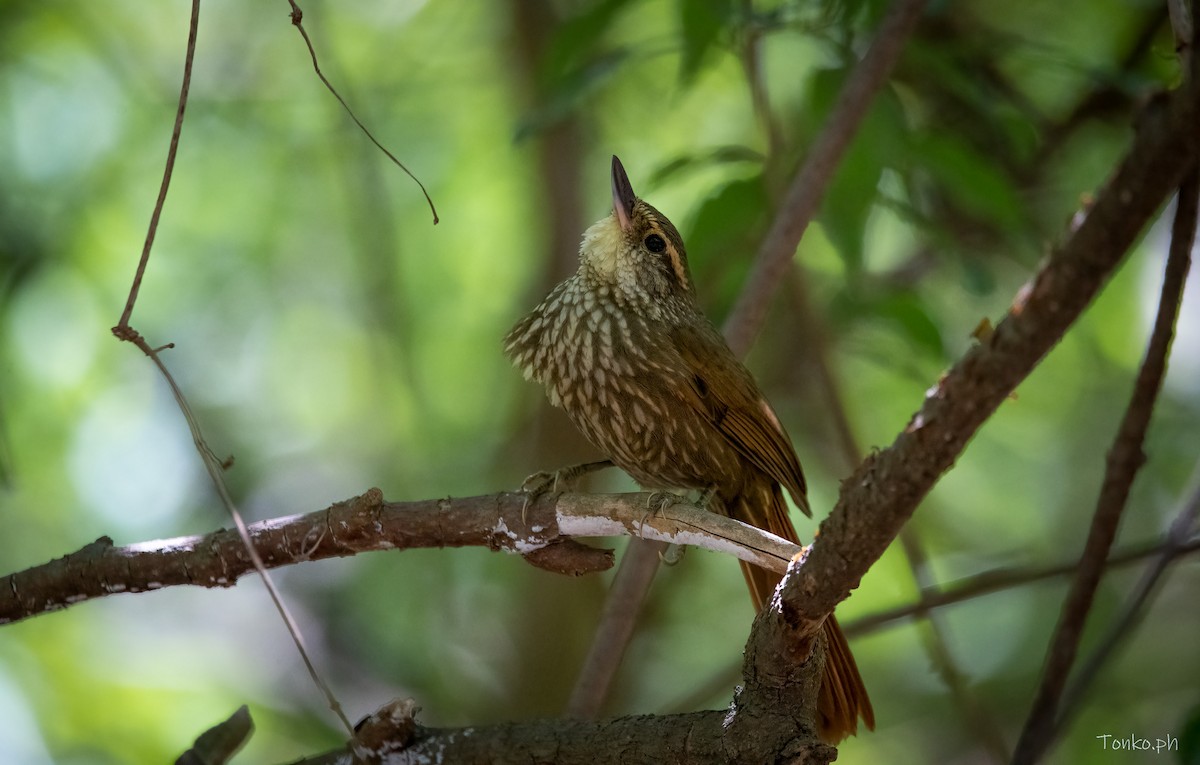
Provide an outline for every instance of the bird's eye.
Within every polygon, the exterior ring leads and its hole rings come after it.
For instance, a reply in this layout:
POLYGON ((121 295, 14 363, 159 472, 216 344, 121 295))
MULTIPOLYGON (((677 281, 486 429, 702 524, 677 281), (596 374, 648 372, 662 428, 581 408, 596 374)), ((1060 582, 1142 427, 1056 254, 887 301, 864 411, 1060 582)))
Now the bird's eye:
POLYGON ((663 238, 657 234, 651 234, 643 241, 648 250, 653 253, 663 253, 666 249, 666 244, 663 238))

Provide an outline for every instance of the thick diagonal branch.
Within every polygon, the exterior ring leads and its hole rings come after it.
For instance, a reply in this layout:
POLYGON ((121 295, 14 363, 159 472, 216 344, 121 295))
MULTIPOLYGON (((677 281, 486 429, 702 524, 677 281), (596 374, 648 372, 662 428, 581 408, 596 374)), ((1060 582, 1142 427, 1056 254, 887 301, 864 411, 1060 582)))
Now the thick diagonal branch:
POLYGON ((972 436, 1066 332, 1100 290, 1145 227, 1196 160, 1194 133, 1200 117, 1200 90, 1194 82, 1150 104, 1142 116, 1133 145, 1091 208, 1080 213, 1066 241, 1056 247, 1032 281, 1020 290, 1009 311, 990 337, 973 348, 927 391, 923 405, 891 446, 871 456, 845 481, 835 510, 822 526, 806 564, 792 576, 784 594, 784 611, 797 634, 812 635, 828 613, 856 587, 863 575, 893 541, 925 495, 960 456, 972 436))

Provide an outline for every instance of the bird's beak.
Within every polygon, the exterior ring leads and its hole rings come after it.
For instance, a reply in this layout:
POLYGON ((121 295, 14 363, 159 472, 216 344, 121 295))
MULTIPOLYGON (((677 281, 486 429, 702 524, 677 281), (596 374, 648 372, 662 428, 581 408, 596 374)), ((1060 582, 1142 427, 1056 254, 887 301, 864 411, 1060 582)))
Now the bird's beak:
POLYGON ((614 155, 612 159, 612 172, 611 179, 614 211, 623 230, 628 231, 632 224, 632 215, 636 198, 627 175, 619 159, 614 155))

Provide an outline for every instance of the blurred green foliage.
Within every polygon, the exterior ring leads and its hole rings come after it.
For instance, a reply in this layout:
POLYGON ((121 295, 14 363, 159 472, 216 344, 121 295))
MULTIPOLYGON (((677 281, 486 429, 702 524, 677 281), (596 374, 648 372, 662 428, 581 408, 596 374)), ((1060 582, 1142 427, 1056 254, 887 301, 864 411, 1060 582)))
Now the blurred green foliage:
MULTIPOLYGON (((254 519, 308 511, 379 485, 392 500, 514 489, 526 474, 593 455, 500 354, 501 335, 574 260, 550 235, 556 224, 577 232, 608 211, 608 155, 620 154, 636 187, 681 226, 704 302, 718 321, 734 300, 777 200, 886 5, 878 2, 635 0, 305 3, 305 21, 326 72, 369 127, 426 183, 443 219, 435 228, 417 188, 370 146, 318 81, 283 4, 208 3, 203 7, 193 83, 175 176, 132 324, 166 353, 216 452, 237 459, 228 477, 240 506, 254 519), (763 86, 773 127, 755 115, 748 76, 763 86)), ((797 292, 786 283, 750 362, 793 434, 821 516, 847 473, 814 368, 813 337, 824 338, 856 437, 866 447, 887 446, 984 317, 995 320, 1126 146, 1139 100, 1179 78, 1164 7, 1139 1, 1001 3, 935 3, 856 139, 796 257, 820 328, 797 326, 797 292)), ((208 531, 227 524, 168 391, 143 356, 109 337, 123 306, 161 176, 181 74, 187 19, 184 4, 7 1, 0 9, 0 573, 36 565, 108 534, 120 544, 208 531)), ((257 581, 229 589, 113 597, 0 629, 0 762, 145 763, 173 760, 206 728, 248 703, 258 729, 238 762, 282 761, 336 745, 341 738, 257 581)), ((369 554, 277 572, 322 669, 355 719, 396 696, 414 696, 426 722, 461 726, 559 713, 599 613, 606 577, 566 580, 483 550, 369 554)), ((913 520, 941 582, 1004 566, 1065 561, 1077 555, 1156 302, 1166 232, 1158 225, 1066 339, 988 424, 913 520)), ((727 704, 752 611, 733 562, 696 551, 660 574, 608 711, 643 712, 727 704)), ((1200 652, 1195 651, 1197 566, 1191 560, 1175 567, 1143 625, 1107 671, 1053 758, 1062 762, 1100 762, 1098 734, 1186 737, 1194 760, 1200 652)), ((919 623, 904 621, 854 641, 880 730, 844 744, 839 762, 987 762, 978 738, 929 664, 919 623)), ((1052 580, 942 610, 952 652, 972 689, 1011 745, 1032 693, 1065 586, 1052 580)), ((1165 527, 1194 464, 1200 420, 1200 314, 1193 289, 1120 544, 1156 539, 1165 527)), ((843 621, 914 600, 917 590, 901 553, 889 551, 839 612, 843 621)), ((1093 628, 1115 612, 1138 572, 1114 572, 1100 592, 1093 628)), ((629 488, 613 475, 593 487, 629 488)), ((1158 762, 1132 752, 1120 762, 1158 762)))

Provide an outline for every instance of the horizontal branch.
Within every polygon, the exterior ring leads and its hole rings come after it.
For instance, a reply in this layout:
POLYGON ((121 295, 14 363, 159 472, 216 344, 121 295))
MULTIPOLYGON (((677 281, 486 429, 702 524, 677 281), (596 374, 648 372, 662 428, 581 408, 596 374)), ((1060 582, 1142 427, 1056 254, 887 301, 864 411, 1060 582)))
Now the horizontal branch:
MULTIPOLYGON (((610 568, 613 553, 571 542, 571 538, 634 535, 670 543, 692 545, 726 553, 781 573, 800 548, 774 535, 661 494, 549 494, 525 506, 527 494, 514 493, 406 502, 385 502, 378 488, 312 513, 260 521, 248 527, 255 546, 267 568, 379 550, 479 546, 525 555, 529 563, 561 573, 582 574, 610 568)), ((106 536, 69 555, 0 579, 0 625, 111 594, 152 590, 178 585, 229 587, 254 568, 236 531, 223 529, 206 535, 151 541, 117 548, 106 536)))
MULTIPOLYGON (((720 762, 765 762, 773 759, 774 736, 765 729, 759 744, 751 740, 740 747, 731 745, 726 729, 730 718, 727 710, 704 711, 673 715, 639 715, 596 721, 558 719, 452 729, 425 728, 413 719, 418 710, 411 701, 395 701, 380 710, 358 725, 357 742, 372 755, 391 765, 416 765, 435 762, 527 765, 532 762, 553 762, 557 765, 596 765, 669 762, 678 765, 707 765, 720 762)), ((791 765, 825 765, 836 757, 835 749, 810 739, 805 742, 791 740, 786 761, 791 765)), ((293 765, 356 765, 348 747, 296 761, 293 765)), ((767 729, 771 720, 758 721, 767 729)))
MULTIPOLYGON (((842 626, 847 637, 854 637, 875 632, 901 620, 927 613, 932 610, 988 595, 1071 574, 1078 569, 1079 561, 1077 557, 1068 561, 1046 566, 1034 566, 1019 568, 998 568, 942 585, 937 591, 923 594, 917 602, 890 608, 846 622, 842 626)), ((1116 569, 1170 553, 1172 557, 1200 553, 1200 540, 1192 540, 1175 548, 1168 542, 1154 542, 1111 554, 1106 563, 1106 570, 1116 569)))

